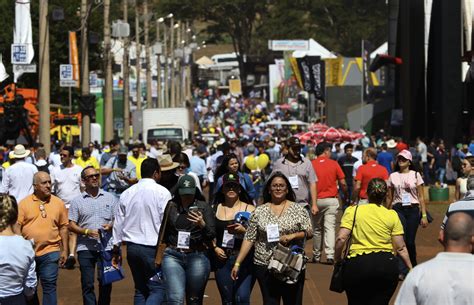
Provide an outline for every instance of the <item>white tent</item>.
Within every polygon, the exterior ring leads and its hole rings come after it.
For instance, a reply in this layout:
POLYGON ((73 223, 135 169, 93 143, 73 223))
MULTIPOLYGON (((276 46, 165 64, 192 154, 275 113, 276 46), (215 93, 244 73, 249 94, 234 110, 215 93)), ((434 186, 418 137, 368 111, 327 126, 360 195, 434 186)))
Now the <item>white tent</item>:
POLYGON ((293 53, 293 57, 298 58, 300 58, 306 56, 319 56, 323 59, 333 58, 337 58, 337 56, 317 42, 313 39, 309 39, 309 50, 307 51, 294 51, 293 53))
POLYGON ((215 64, 213 63, 215 62, 206 56, 204 56, 195 61, 195 63, 199 65, 200 66, 207 66, 215 64))
POLYGON ((388 54, 388 42, 385 42, 370 54, 370 58, 373 59, 379 54, 388 54))

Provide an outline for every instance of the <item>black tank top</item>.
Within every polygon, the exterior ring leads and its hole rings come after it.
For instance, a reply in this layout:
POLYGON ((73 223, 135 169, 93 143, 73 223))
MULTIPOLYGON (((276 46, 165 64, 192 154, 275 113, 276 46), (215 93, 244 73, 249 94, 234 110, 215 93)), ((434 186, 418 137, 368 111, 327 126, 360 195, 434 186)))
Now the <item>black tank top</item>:
MULTIPOLYGON (((227 230, 227 226, 233 224, 234 224, 234 220, 221 220, 217 218, 217 210, 218 206, 217 204, 214 210, 215 210, 215 217, 216 239, 216 243, 217 247, 222 247, 222 242, 224 234, 224 231, 227 230)), ((235 250, 239 250, 242 244, 243 238, 243 236, 237 236, 236 235, 233 249, 235 250)), ((246 206, 245 211, 247 211, 248 206, 246 203, 246 206)))

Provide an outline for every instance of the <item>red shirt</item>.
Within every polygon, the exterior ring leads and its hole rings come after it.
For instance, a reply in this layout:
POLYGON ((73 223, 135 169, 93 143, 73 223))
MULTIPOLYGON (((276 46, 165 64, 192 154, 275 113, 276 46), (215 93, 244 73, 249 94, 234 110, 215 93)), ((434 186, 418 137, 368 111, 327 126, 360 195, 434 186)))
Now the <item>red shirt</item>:
POLYGON ((355 179, 356 180, 361 182, 361 187, 359 195, 359 198, 363 199, 367 199, 367 190, 368 184, 372 178, 379 178, 384 180, 388 180, 389 176, 387 169, 383 166, 379 165, 376 161, 372 160, 363 165, 358 168, 357 173, 355 179))
POLYGON ((337 181, 346 178, 340 166, 336 161, 332 160, 325 156, 321 156, 316 159, 312 161, 312 165, 316 173, 318 179, 317 184, 317 198, 321 199, 323 198, 336 197, 338 193, 337 185, 337 181))

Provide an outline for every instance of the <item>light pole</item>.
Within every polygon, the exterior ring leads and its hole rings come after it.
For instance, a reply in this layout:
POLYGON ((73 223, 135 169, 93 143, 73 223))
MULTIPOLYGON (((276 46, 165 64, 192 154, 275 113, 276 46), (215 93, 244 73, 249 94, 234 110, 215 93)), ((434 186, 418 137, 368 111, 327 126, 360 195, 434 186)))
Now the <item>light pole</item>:
POLYGON ((175 107, 175 80, 174 53, 174 21, 173 17, 171 17, 170 22, 170 44, 169 57, 171 58, 171 62, 170 83, 171 95, 170 102, 170 107, 175 107))
MULTIPOLYGON (((171 103, 170 98, 170 90, 169 83, 170 75, 169 58, 169 54, 167 42, 168 42, 168 38, 166 26, 164 26, 164 52, 163 52, 165 60, 164 87, 165 85, 164 92, 164 102, 165 108, 166 108, 170 107, 171 103)), ((170 34, 172 31, 173 22, 172 19, 173 15, 171 12, 170 14, 165 17, 171 19, 170 26, 170 34)))
POLYGON ((40 0, 39 17, 39 58, 40 68, 39 79, 39 124, 40 122, 39 138, 40 142, 44 143, 46 152, 50 152, 50 97, 50 69, 49 46, 48 8, 48 0, 40 0))
POLYGON ((157 104, 159 108, 163 108, 164 106, 164 99, 162 95, 162 89, 161 68, 161 54, 163 54, 162 47, 160 40, 160 33, 161 23, 165 22, 164 21, 164 17, 163 19, 162 17, 157 20, 156 25, 156 35, 157 53, 156 51, 157 59, 157 104))
MULTIPOLYGON (((81 96, 88 96, 90 92, 89 81, 89 71, 88 48, 88 13, 90 6, 89 0, 82 0, 81 3, 81 71, 82 69, 81 78, 81 96)), ((91 138, 91 133, 90 126, 91 122, 90 113, 86 112, 82 112, 82 125, 81 132, 82 146, 85 147, 90 142, 91 138)))
POLYGON ((105 79, 105 90, 104 113, 104 140, 107 142, 113 139, 114 135, 113 116, 113 101, 112 97, 113 93, 112 65, 111 48, 111 37, 109 17, 110 15, 110 0, 104 0, 104 59, 106 68, 105 79))
MULTIPOLYGON (((123 45, 124 49, 123 58, 123 65, 122 63, 123 71, 123 103, 124 117, 123 128, 124 141, 126 144, 129 143, 130 137, 130 114, 129 95, 130 97, 129 90, 129 38, 124 36, 123 45)), ((125 23, 128 23, 128 0, 123 0, 123 18, 125 23)))
POLYGON ((152 91, 152 83, 150 51, 149 36, 149 27, 148 4, 148 0, 144 0, 143 5, 144 27, 144 42, 145 46, 146 68, 146 90, 147 108, 153 108, 152 91))
MULTIPOLYGON (((140 35, 139 12, 138 4, 138 0, 135 0, 135 31, 136 53, 136 90, 137 110, 140 111, 142 107, 141 102, 141 82, 140 78, 141 64, 141 58, 140 35)), ((134 140, 136 140, 137 133, 134 132, 134 140)))

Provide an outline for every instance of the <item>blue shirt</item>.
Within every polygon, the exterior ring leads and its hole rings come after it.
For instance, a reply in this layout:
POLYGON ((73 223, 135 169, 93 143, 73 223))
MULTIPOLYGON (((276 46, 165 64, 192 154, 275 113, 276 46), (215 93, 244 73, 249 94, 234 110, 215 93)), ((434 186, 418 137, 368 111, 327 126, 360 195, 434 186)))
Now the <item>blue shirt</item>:
POLYGON ((35 253, 31 242, 24 239, 22 236, 15 235, 13 236, 0 236, 0 298, 4 298, 18 295, 24 293, 27 295, 33 295, 34 292, 37 285, 35 258, 35 253))
POLYGON ((207 174, 206 162, 201 158, 197 156, 192 156, 190 159, 190 167, 191 171, 195 173, 199 176, 206 176, 207 174))
POLYGON ((389 174, 393 173, 392 172, 391 163, 394 161, 393 156, 392 154, 386 151, 381 151, 383 152, 378 153, 377 157, 377 161, 378 163, 386 168, 389 174))
MULTIPOLYGON (((69 209, 69 220, 74 221, 81 228, 92 230, 102 229, 102 225, 112 223, 114 219, 116 208, 119 200, 113 195, 100 189, 98 194, 95 198, 85 192, 73 199, 69 209)), ((82 235, 78 235, 77 240, 77 252, 86 250, 95 251, 100 251, 99 241, 91 237, 82 235)), ((111 238, 112 232, 106 232, 105 238, 109 240, 105 250, 109 250, 113 247, 113 242, 111 238)))

